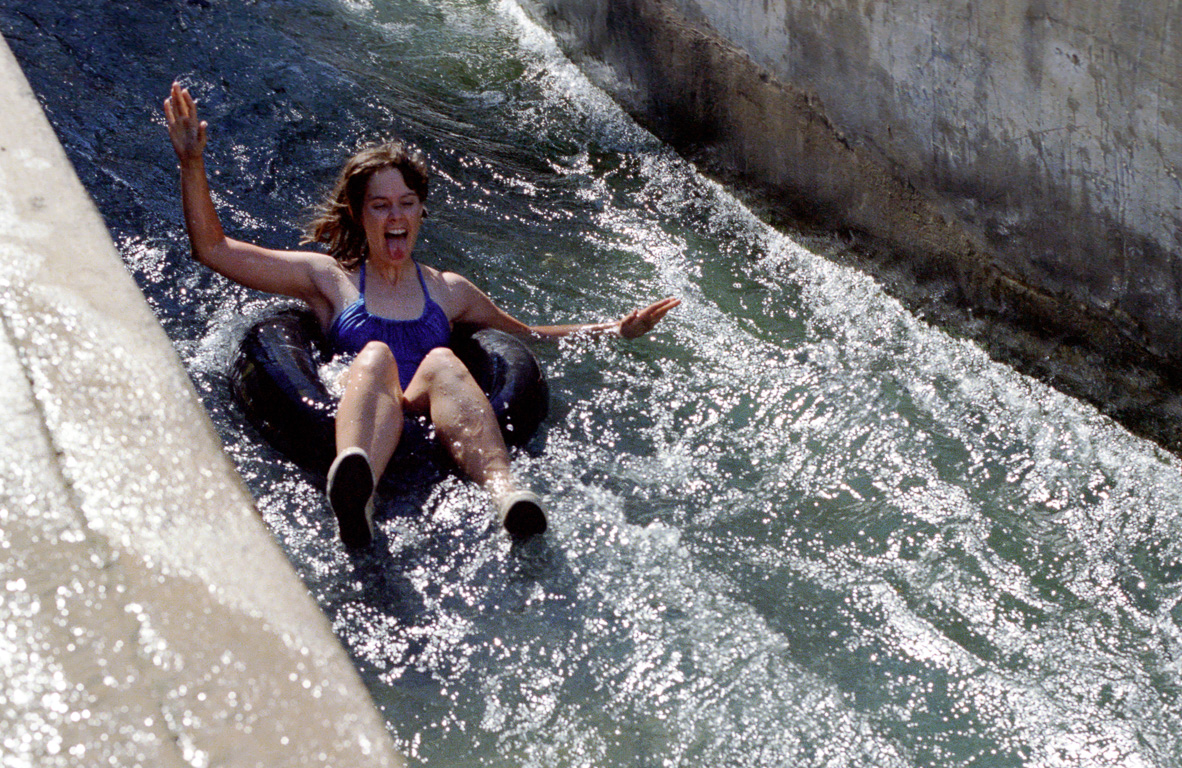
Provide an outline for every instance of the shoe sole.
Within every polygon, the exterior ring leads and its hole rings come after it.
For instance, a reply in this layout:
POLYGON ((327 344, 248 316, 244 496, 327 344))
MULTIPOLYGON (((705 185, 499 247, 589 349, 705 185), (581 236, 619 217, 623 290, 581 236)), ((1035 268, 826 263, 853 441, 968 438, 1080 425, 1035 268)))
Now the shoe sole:
POLYGON ((362 452, 344 456, 335 466, 329 481, 329 501, 337 520, 341 539, 348 548, 362 548, 371 544, 373 536, 368 511, 374 489, 373 475, 368 461, 362 452))
POLYGON ((521 499, 512 504, 504 516, 503 526, 513 539, 522 540, 543 534, 547 530, 548 524, 546 515, 537 502, 532 499, 521 499))

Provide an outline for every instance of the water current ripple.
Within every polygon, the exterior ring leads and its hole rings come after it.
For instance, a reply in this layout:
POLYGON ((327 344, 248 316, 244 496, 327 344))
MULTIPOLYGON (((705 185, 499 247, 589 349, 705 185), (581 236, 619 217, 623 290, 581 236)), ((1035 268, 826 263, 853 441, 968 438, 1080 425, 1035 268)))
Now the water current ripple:
POLYGON ((273 533, 332 621, 403 749, 422 764, 502 766, 1174 766, 1182 764, 1182 569, 1179 462, 1083 405, 991 361, 977 348, 912 317, 867 277, 839 265, 840 241, 777 232, 631 122, 509 0, 220 0, 183 4, 106 3, 77 25, 73 2, 16 0, 0 11, 0 22, 145 294, 176 346, 273 533), (337 544, 317 478, 297 470, 258 439, 229 400, 224 375, 237 333, 277 302, 230 285, 188 261, 170 154, 157 106, 174 75, 194 88, 211 123, 210 165, 226 225, 243 238, 293 248, 301 219, 347 153, 363 140, 398 132, 428 150, 437 172, 420 257, 466 274, 524 320, 606 318, 665 294, 685 301, 659 333, 637 343, 578 339, 537 350, 552 382, 552 418, 514 464, 547 498, 555 524, 546 541, 516 548, 491 528, 486 502, 465 481, 440 470, 411 471, 383 495, 376 551, 351 557, 337 544))

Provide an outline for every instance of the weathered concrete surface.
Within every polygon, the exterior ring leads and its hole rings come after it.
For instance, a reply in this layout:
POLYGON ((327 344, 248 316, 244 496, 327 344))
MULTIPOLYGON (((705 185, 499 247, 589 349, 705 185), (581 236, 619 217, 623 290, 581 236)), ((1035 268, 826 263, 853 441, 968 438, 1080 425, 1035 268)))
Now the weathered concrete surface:
POLYGON ((7 766, 393 766, 402 764, 354 669, 305 589, 257 517, 164 333, 127 273, 94 206, 80 185, 6 44, 0 48, 0 259, 0 627, 0 762, 7 766))
POLYGON ((1136 429, 1182 450, 1177 388, 1182 372, 1182 263, 1177 252, 1182 239, 1182 124, 1182 16, 1172 2, 1077 4, 1051 0, 1004 0, 988 4, 931 0, 525 0, 532 13, 556 32, 564 48, 648 127, 708 169, 757 193, 773 218, 807 220, 858 236, 861 263, 881 276, 895 292, 939 321, 981 338, 996 355, 1098 404, 1136 429))

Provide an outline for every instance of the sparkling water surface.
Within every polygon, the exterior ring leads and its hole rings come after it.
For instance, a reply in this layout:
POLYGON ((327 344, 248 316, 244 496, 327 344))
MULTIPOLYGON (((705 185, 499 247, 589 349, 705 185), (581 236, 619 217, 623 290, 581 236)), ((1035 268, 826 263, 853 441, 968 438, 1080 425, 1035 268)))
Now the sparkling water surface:
POLYGON ((624 116, 511 1, 212 0, 185 4, 106 3, 82 26, 52 23, 46 6, 16 3, 0 18, 70 155, 112 229, 122 254, 178 349, 266 521, 347 647, 400 747, 418 763, 444 766, 1182 766, 1182 562, 1179 461, 1082 404, 990 360, 975 346, 925 324, 840 260, 841 241, 775 231, 624 116), (318 478, 291 465, 252 432, 226 390, 226 372, 242 329, 283 302, 238 288, 188 260, 172 157, 158 108, 174 75, 192 88, 210 125, 209 166, 224 224, 236 236, 277 247, 297 247, 300 226, 347 154, 362 141, 398 133, 427 150, 435 172, 418 258, 465 274, 518 318, 539 323, 608 319, 668 294, 684 303, 644 340, 578 339, 534 346, 552 384, 551 418, 513 465, 547 501, 553 526, 547 538, 516 548, 493 526, 488 502, 470 483, 442 468, 409 467, 381 496, 375 551, 350 555, 337 541, 318 478), (119 40, 145 40, 133 54, 119 40))

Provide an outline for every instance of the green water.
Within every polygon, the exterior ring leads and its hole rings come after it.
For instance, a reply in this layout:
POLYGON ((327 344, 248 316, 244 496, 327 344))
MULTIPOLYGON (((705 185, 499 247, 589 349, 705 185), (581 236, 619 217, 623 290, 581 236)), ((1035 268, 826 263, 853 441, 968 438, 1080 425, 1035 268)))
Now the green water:
POLYGON ((18 3, 0 16, 61 137, 117 237, 124 256, 182 355, 267 522, 348 647, 399 745, 419 763, 447 766, 1173 766, 1182 764, 1182 569, 1179 462, 1083 405, 989 360, 977 347, 923 324, 861 274, 836 264, 841 243, 776 232, 632 123, 510 2, 213 1, 172 7, 109 4, 78 25, 52 24, 55 4, 18 3), (548 542, 516 551, 491 525, 487 502, 465 481, 443 472, 412 472, 381 499, 377 552, 352 558, 339 545, 316 478, 293 467, 255 436, 226 393, 225 374, 237 333, 276 305, 191 265, 179 217, 171 152, 155 114, 174 74, 193 86, 212 124, 210 161, 225 223, 238 237, 294 248, 301 219, 349 150, 362 140, 397 132, 428 150, 436 172, 419 258, 466 274, 514 315, 531 322, 607 319, 667 294, 684 301, 657 333, 635 342, 577 340, 535 348, 552 384, 552 417, 515 463, 553 510, 548 542), (92 117, 78 117, 70 95, 80 86, 93 92, 92 117), (149 41, 130 61, 119 46, 132 36, 149 41))

